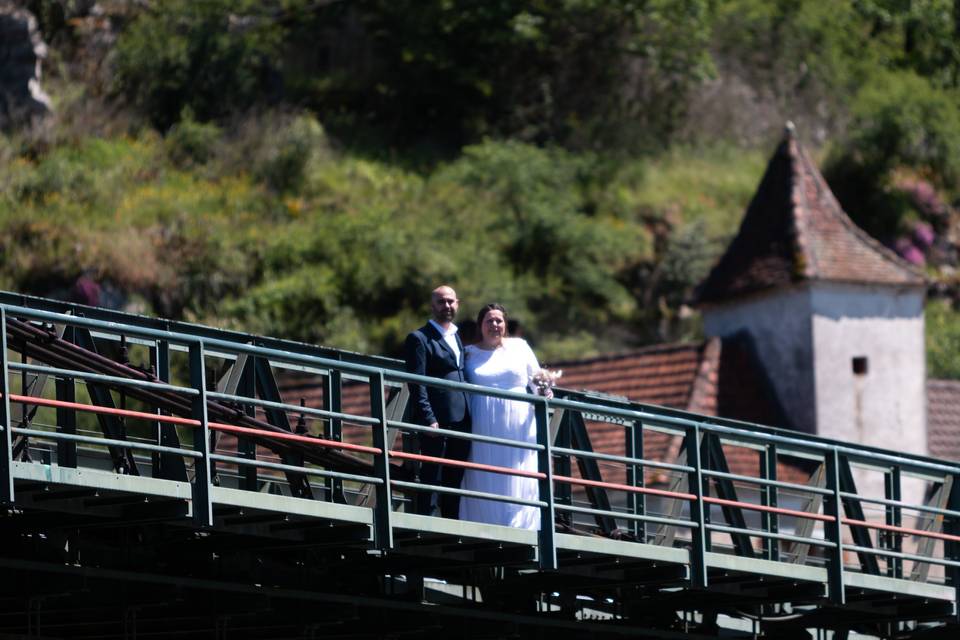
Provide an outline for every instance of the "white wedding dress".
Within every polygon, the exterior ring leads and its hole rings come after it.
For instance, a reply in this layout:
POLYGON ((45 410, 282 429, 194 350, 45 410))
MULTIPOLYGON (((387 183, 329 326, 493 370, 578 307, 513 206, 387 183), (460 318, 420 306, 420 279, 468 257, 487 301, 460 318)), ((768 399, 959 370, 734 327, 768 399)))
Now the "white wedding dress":
MULTIPOLYGON (((540 369, 534 353, 524 340, 517 338, 506 338, 498 349, 486 350, 474 345, 467 346, 465 362, 467 381, 475 384, 513 391, 525 391, 532 376, 540 369)), ((501 399, 471 393, 469 401, 473 434, 510 439, 536 444, 536 424, 532 405, 526 402, 501 399)), ((537 507, 484 499, 462 497, 460 503, 460 519, 530 529, 539 529, 540 513, 537 507)), ((538 483, 537 479, 466 469, 462 485, 463 489, 510 496, 528 500, 538 500, 538 483)), ((537 472, 537 451, 474 441, 471 445, 470 462, 537 472)))

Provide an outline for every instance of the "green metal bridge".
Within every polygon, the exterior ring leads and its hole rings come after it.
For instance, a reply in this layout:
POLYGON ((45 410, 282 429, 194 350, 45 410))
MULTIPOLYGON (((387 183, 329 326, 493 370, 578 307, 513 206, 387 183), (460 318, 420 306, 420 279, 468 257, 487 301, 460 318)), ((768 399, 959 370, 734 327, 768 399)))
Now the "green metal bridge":
MULTIPOLYGON (((413 376, 398 361, 0 292, 0 428, 0 638, 415 638, 449 634, 469 638, 542 637, 957 638, 960 631, 957 606, 960 570, 960 465, 562 389, 551 399, 413 376), (410 382, 521 400, 533 404, 539 433, 536 445, 449 433, 538 451, 537 473, 485 467, 492 472, 532 475, 539 481, 539 532, 411 514, 407 509, 417 491, 445 489, 420 483, 417 438, 426 428, 403 421, 410 382), (323 388, 323 406, 303 406, 280 393, 288 375, 307 376, 323 388), (592 450, 589 425, 598 421, 622 427, 625 454, 592 450), (646 443, 664 436, 682 442, 675 460, 645 459, 646 443), (756 460, 756 474, 734 473, 727 461, 732 450, 756 460), (856 480, 871 475, 883 479, 883 496, 858 493, 856 480), (777 479, 783 465, 806 468, 811 480, 801 483, 777 479), (345 407, 345 389, 370 399, 361 412, 345 407)), ((509 502, 510 496, 470 494, 509 502)))

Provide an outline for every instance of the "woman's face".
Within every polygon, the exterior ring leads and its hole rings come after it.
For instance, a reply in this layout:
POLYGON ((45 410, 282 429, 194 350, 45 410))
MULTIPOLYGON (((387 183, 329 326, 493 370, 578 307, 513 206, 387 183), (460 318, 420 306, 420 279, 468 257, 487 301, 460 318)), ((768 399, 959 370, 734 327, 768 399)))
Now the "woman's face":
POLYGON ((502 311, 494 309, 487 312, 484 317, 481 324, 481 332, 484 343, 493 344, 499 343, 502 339, 506 330, 506 322, 502 311))

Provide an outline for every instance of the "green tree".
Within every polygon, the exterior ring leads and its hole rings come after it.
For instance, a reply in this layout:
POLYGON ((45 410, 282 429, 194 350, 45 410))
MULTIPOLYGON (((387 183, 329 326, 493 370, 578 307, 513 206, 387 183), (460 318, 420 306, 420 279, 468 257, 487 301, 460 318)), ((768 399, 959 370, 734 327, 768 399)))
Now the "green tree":
POLYGON ((925 317, 926 329, 927 373, 930 378, 939 378, 960 379, 960 314, 953 308, 949 301, 943 300, 932 300, 927 303, 925 317))
POLYGON ((151 7, 136 17, 131 25, 122 32, 116 46, 116 72, 114 89, 140 108, 158 128, 164 130, 176 121, 185 108, 189 108, 198 121, 204 122, 269 99, 279 89, 280 77, 273 65, 283 31, 255 0, 205 0, 199 3, 188 0, 172 0, 151 7))
POLYGON ((902 224, 910 209, 908 202, 891 191, 891 181, 896 169, 907 168, 942 187, 953 188, 960 184, 960 112, 956 92, 935 87, 930 81, 910 71, 881 73, 861 90, 853 106, 853 116, 846 145, 836 147, 825 168, 825 174, 842 205, 858 223, 876 237, 889 241, 902 230, 902 224))
POLYGON ((960 3, 956 0, 857 0, 853 6, 871 23, 871 37, 887 41, 893 54, 891 62, 895 68, 909 69, 930 80, 935 86, 960 88, 960 3))
POLYGON ((710 4, 709 0, 570 0, 559 2, 541 0, 365 0, 349 5, 337 3, 304 19, 297 27, 299 40, 325 43, 327 66, 292 82, 334 130, 373 128, 379 132, 378 142, 391 141, 397 145, 434 144, 449 150, 477 141, 483 136, 512 137, 535 143, 554 142, 581 148, 624 144, 635 139, 663 141, 682 116, 685 93, 711 70, 709 52, 710 4), (358 23, 362 25, 350 43, 318 36, 337 24, 343 29, 358 23), (345 62, 336 53, 347 46, 357 53, 345 62))

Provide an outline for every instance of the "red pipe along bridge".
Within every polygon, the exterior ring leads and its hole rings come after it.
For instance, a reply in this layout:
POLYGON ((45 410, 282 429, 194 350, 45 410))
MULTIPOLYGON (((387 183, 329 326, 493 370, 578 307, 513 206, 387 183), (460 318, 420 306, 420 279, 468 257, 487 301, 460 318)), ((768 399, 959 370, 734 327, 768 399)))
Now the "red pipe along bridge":
MULTIPOLYGON (((955 638, 960 631, 957 607, 960 559, 960 464, 825 440, 817 437, 560 389, 552 399, 412 376, 397 361, 0 292, 0 381, 0 538, 0 636, 49 638, 305 638, 433 637, 444 632, 475 639, 549 633, 552 637, 955 638), (536 450, 540 467, 533 473, 420 455, 417 436, 428 429, 404 421, 409 381, 531 402, 538 422, 536 445, 444 431, 447 435, 536 450), (415 493, 432 489, 417 478, 421 462, 436 462, 537 479, 539 532, 411 514, 415 493), (323 388, 319 406, 305 406, 280 390, 291 374, 323 388), (597 422, 623 431, 623 452, 595 451, 589 436, 597 422), (672 460, 643 456, 655 441, 677 442, 672 460), (857 491, 863 480, 881 480, 882 496, 857 491), (803 470, 804 482, 777 477, 785 468, 803 470), (754 462, 730 468, 731 457, 754 462)), ((466 494, 510 502, 509 495, 466 494)))

